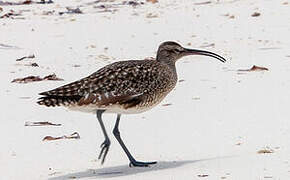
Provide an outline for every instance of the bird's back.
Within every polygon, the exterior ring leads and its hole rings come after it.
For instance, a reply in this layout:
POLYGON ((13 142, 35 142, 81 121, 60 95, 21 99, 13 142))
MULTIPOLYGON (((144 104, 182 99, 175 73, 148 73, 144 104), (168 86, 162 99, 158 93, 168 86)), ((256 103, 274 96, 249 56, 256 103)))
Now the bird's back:
POLYGON ((110 64, 100 69, 96 72, 87 77, 52 90, 40 93, 40 95, 43 95, 38 102, 40 105, 53 106, 63 106, 88 108, 93 111, 96 109, 123 109, 125 114, 127 110, 133 108, 137 111, 143 111, 148 109, 159 103, 173 88, 175 86, 177 79, 176 72, 169 67, 167 65, 154 60, 132 60, 128 61, 121 61, 110 64))

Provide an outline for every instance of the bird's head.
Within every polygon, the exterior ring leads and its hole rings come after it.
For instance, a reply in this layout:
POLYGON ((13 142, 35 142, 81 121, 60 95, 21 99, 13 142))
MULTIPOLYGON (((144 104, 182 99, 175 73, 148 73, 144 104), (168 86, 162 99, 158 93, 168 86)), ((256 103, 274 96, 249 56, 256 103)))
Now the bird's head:
POLYGON ((179 59, 182 57, 190 55, 203 55, 212 57, 217 59, 221 61, 221 62, 225 62, 226 60, 226 59, 217 54, 208 51, 193 49, 188 49, 183 47, 177 43, 176 42, 168 41, 167 42, 163 42, 158 48, 156 60, 161 62, 170 63, 174 63, 179 59))

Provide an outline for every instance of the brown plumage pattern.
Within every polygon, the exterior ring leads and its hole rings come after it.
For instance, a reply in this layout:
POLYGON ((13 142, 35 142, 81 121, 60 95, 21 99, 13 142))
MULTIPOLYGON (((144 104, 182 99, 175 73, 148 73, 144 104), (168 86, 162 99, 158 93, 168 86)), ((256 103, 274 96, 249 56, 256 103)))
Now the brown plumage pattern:
POLYGON ((128 61, 122 61, 113 63, 102 68, 89 76, 74 82, 49 91, 39 93, 43 95, 38 102, 38 104, 48 106, 69 106, 73 105, 82 106, 93 104, 100 108, 104 108, 109 105, 116 104, 122 105, 124 109, 136 106, 148 106, 155 103, 156 96, 161 95, 166 94, 175 86, 177 79, 176 72, 174 71, 166 65, 155 60, 132 60, 128 61))

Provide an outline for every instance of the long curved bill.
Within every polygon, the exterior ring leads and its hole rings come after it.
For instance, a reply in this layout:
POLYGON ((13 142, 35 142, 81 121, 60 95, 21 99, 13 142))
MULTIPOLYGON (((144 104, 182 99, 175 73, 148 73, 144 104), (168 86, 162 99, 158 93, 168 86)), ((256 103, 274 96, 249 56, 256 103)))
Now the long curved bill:
POLYGON ((219 55, 208 51, 201 50, 191 49, 186 49, 185 47, 184 51, 185 55, 200 55, 209 56, 217 59, 224 63, 225 61, 226 63, 226 59, 219 55))

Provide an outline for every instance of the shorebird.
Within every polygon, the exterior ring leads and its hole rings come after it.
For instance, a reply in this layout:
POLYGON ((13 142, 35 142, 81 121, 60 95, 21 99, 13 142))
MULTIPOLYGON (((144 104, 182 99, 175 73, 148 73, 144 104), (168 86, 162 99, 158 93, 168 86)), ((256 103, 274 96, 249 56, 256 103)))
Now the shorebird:
POLYGON ((98 159, 101 159, 101 163, 103 164, 107 155, 111 143, 102 119, 103 112, 117 114, 116 122, 112 132, 126 154, 130 162, 130 166, 146 167, 157 162, 144 162, 136 161, 125 145, 120 135, 119 126, 121 114, 140 113, 148 110, 160 103, 175 86, 177 82, 177 76, 175 62, 182 57, 190 55, 203 55, 213 57, 225 63, 226 59, 212 52, 194 49, 187 49, 175 42, 168 41, 163 43, 159 46, 155 60, 137 60, 121 61, 110 64, 100 69, 87 77, 52 90, 40 93, 41 97, 39 99, 38 104, 48 106, 64 106, 72 110, 96 113, 96 115, 105 138, 104 142, 101 145, 101 150, 98 159))

